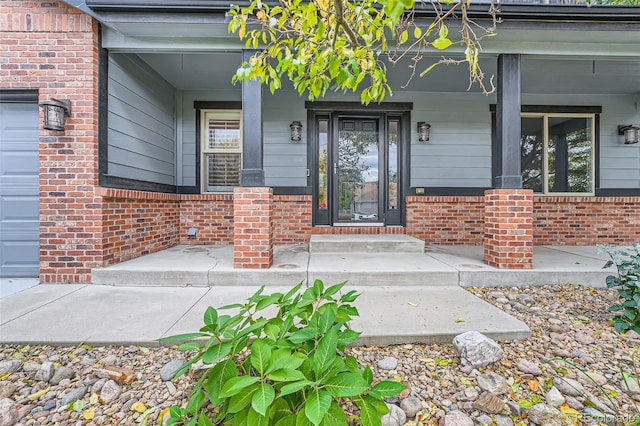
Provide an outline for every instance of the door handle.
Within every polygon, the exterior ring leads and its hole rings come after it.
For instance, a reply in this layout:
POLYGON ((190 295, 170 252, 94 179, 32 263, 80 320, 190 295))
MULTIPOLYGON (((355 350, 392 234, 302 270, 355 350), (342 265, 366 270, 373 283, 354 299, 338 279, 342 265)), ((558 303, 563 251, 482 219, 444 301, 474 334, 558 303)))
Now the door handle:
POLYGON ((334 175, 337 174, 338 170, 338 166, 336 162, 334 162, 333 169, 334 169, 333 171, 334 175))

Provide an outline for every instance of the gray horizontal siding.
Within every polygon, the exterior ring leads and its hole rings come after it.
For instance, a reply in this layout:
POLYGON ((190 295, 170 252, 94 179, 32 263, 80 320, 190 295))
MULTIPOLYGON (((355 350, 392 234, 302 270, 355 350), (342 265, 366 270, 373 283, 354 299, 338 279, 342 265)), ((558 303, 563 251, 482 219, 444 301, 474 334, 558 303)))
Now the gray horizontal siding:
POLYGON ((264 103, 264 148, 263 157, 265 176, 265 184, 271 186, 307 186, 306 172, 307 168, 307 136, 306 111, 304 107, 304 99, 298 96, 295 92, 283 91, 275 96, 266 96, 264 103), (301 142, 293 143, 290 139, 290 123, 295 120, 300 121, 303 125, 301 142))
POLYGON ((111 54, 109 58, 108 123, 108 173, 113 176, 135 179, 164 184, 176 184, 175 105, 175 91, 173 87, 135 55, 125 54, 111 54))
POLYGON ((411 137, 411 177, 410 186, 415 187, 489 187, 491 182, 491 118, 489 108, 491 101, 488 97, 471 93, 462 94, 414 93, 406 92, 402 95, 415 99, 410 131, 411 137), (418 142, 416 129, 418 121, 425 121, 431 125, 430 140, 425 143, 418 142))

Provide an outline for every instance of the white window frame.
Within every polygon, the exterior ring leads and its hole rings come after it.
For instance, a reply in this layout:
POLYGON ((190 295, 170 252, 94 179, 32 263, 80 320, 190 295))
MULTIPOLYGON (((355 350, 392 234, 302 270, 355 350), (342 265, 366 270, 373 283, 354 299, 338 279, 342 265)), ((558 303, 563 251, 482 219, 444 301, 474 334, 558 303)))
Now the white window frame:
POLYGON ((240 169, 237 173, 241 173, 243 160, 242 149, 243 131, 242 110, 234 109, 202 109, 200 112, 201 116, 200 141, 201 152, 200 159, 201 168, 200 178, 202 193, 225 193, 233 191, 234 186, 217 186, 210 189, 207 179, 207 156, 211 154, 240 154, 240 169), (208 148, 208 136, 209 138, 208 123, 210 118, 221 120, 237 120, 239 123, 239 144, 237 148, 216 148, 212 149, 208 148))
POLYGON ((596 143, 595 127, 596 125, 596 113, 535 113, 521 113, 522 118, 543 118, 543 161, 542 165, 543 181, 543 192, 533 192, 537 196, 595 196, 595 189, 596 143), (548 159, 549 137, 548 126, 549 118, 557 117, 586 118, 591 119, 591 192, 553 192, 549 191, 548 159))

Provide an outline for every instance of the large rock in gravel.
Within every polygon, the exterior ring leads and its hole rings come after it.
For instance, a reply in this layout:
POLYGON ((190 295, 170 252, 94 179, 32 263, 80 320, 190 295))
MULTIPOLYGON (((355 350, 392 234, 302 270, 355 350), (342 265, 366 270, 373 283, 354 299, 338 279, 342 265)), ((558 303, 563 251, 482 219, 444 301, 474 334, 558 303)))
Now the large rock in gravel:
POLYGON ((86 388, 84 387, 79 387, 81 388, 77 388, 73 389, 65 394, 62 398, 60 402, 61 407, 64 407, 69 404, 81 399, 86 393, 86 388))
POLYGON ((524 373, 533 375, 538 376, 543 374, 538 364, 538 363, 524 359, 522 359, 517 365, 518 370, 524 373))
POLYGON ((545 397, 546 401, 549 406, 557 408, 561 406, 561 405, 565 403, 565 398, 558 389, 554 386, 549 390, 549 391, 545 397))
POLYGON ((563 395, 576 397, 583 395, 585 391, 583 386, 578 381, 568 378, 561 377, 557 377, 552 380, 554 385, 563 395))
POLYGON ((52 378, 48 382, 53 385, 57 385, 63 380, 67 379, 71 379, 74 377, 75 373, 73 369, 66 366, 62 366, 55 370, 52 378))
POLYGON ((108 380, 101 389, 100 394, 100 398, 104 404, 108 404, 118 398, 122 392, 121 387, 113 380, 108 380))
POLYGON ((4 375, 9 372, 13 373, 19 370, 20 370, 22 363, 18 360, 10 360, 6 361, 0 361, 0 375, 4 375))
POLYGON ((8 398, 0 400, 0 426, 12 426, 16 424, 20 419, 19 408, 17 404, 12 400, 8 398))
POLYGON ((0 400, 3 399, 8 398, 12 396, 16 390, 16 388, 15 384, 9 381, 0 381, 0 400))
POLYGON ((477 380, 478 386, 483 390, 487 391, 493 394, 497 395, 506 394, 509 390, 509 386, 506 379, 498 374, 493 372, 487 372, 489 373, 478 375, 477 380))
POLYGON ((467 415, 460 411, 456 410, 450 412, 443 417, 439 421, 439 426, 474 426, 473 420, 467 415))
POLYGON ((535 405, 528 410, 528 419, 532 422, 537 425, 546 426, 562 426, 562 413, 557 409, 541 403, 535 405))
POLYGON ((456 336, 452 341, 455 347, 463 365, 470 365, 476 368, 483 367, 503 359, 504 354, 500 346, 492 339, 476 331, 469 331, 456 336))
POLYGON ((422 410, 422 404, 421 400, 417 397, 409 397, 402 400, 400 404, 400 408, 405 412, 407 418, 414 418, 419 411, 422 410))
POLYGON ((160 373, 161 380, 165 381, 169 381, 173 379, 177 373, 184 364, 184 360, 172 360, 167 363, 161 368, 160 373))
POLYGON ((405 413, 398 405, 386 403, 389 410, 390 411, 381 418, 382 426, 401 426, 405 424, 407 418, 405 413))
POLYGON ((394 370, 396 369, 398 364, 398 360, 396 358, 392 357, 386 357, 382 359, 377 363, 378 368, 382 369, 383 370, 394 370))
POLYGON ((35 380, 40 381, 49 382, 54 374, 54 364, 48 361, 44 362, 36 372, 35 376, 35 380))

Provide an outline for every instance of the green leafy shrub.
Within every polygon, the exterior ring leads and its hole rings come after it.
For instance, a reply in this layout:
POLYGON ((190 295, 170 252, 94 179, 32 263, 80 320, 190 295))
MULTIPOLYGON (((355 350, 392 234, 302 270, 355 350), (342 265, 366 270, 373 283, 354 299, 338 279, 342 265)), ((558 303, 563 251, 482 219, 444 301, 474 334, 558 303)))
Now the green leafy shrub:
POLYGON ((619 314, 613 317, 615 329, 619 332, 630 330, 640 333, 640 243, 634 243, 631 248, 635 253, 609 245, 598 245, 599 253, 606 253, 610 256, 611 260, 606 263, 604 267, 605 268, 615 265, 617 269, 617 275, 611 275, 606 278, 606 284, 608 288, 615 288, 622 302, 614 305, 609 308, 612 312, 618 312, 619 314))
POLYGON ((353 290, 339 296, 344 283, 326 287, 317 279, 312 287, 303 290, 300 283, 286 294, 278 293, 265 295, 263 286, 243 304, 231 305, 216 309, 209 307, 204 314, 204 325, 199 332, 174 336, 161 340, 165 342, 188 341, 179 346, 180 350, 195 351, 195 355, 178 371, 178 376, 189 370, 194 363, 201 360, 208 368, 195 385, 185 407, 171 407, 168 425, 276 425, 280 426, 333 425, 348 425, 347 416, 343 410, 344 404, 354 404, 358 409, 360 423, 365 426, 382 424, 380 419, 388 410, 383 398, 398 395, 405 387, 399 383, 391 381, 375 382, 371 368, 367 365, 362 369, 356 358, 345 354, 346 346, 355 342, 360 333, 350 329, 348 322, 359 313, 352 304, 359 295, 353 290), (220 315, 219 311, 229 309, 239 310, 235 315, 220 315), (270 317, 260 316, 266 310, 276 312, 270 317))

